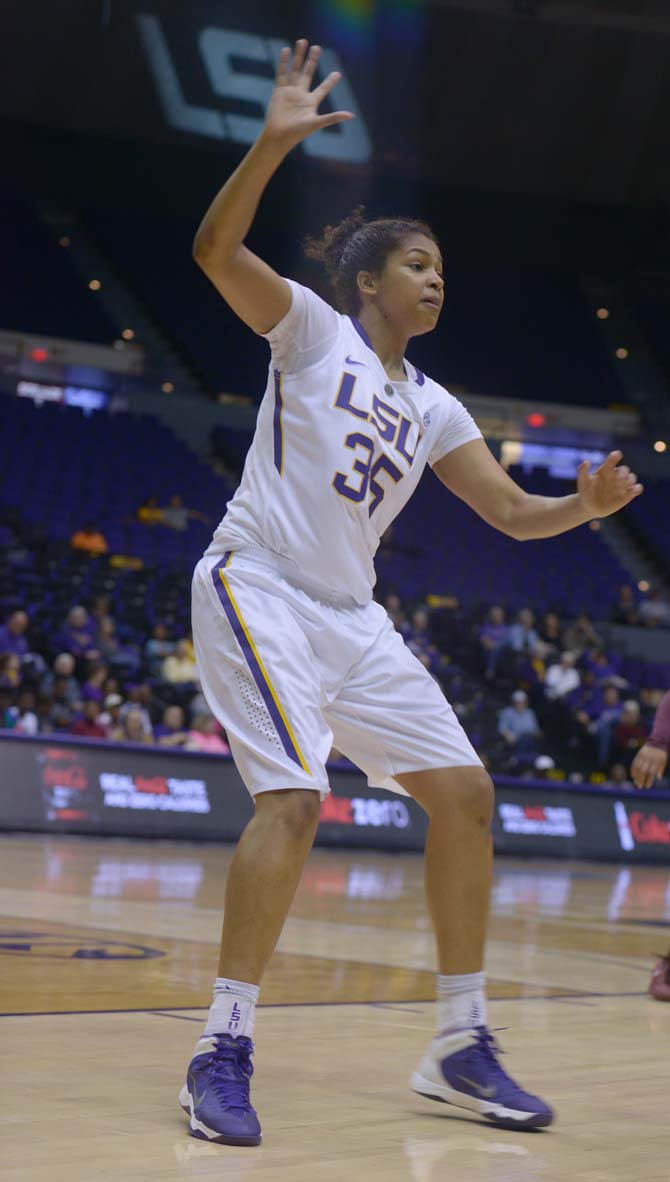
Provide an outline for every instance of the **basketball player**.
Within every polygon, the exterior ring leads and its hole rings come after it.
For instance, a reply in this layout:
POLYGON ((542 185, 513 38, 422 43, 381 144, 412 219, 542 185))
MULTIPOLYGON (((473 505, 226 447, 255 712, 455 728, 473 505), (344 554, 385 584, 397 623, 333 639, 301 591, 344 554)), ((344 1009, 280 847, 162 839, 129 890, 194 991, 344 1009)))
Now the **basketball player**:
MULTIPOLYGON (((375 553, 380 537, 414 491, 427 462, 448 488, 488 522, 516 539, 545 538, 617 511, 642 490, 615 452, 593 474, 582 464, 576 494, 552 499, 525 494, 495 461, 465 407, 403 357, 408 340, 436 328, 444 296, 443 263, 434 233, 420 221, 391 219, 368 222, 355 213, 311 244, 309 253, 325 262, 342 314, 296 282, 282 278, 243 244, 266 186, 290 149, 316 130, 353 118, 344 110, 320 116, 317 109, 339 80, 336 73, 310 90, 320 51, 302 40, 282 52, 262 134, 214 200, 196 236, 195 260, 233 310, 271 345, 269 378, 240 486, 193 577, 193 626, 199 671, 207 701, 226 730, 235 761, 254 802, 255 814, 241 837, 228 875, 220 963, 210 1012, 180 1096, 195 1136, 229 1144, 258 1145, 262 1132, 249 1095, 254 1014, 261 979, 282 929, 318 825, 321 801, 329 791, 325 762, 333 744, 365 771, 371 784, 410 794, 430 816, 426 848, 426 889, 438 950, 438 1033, 409 1082, 416 1092, 475 1112, 504 1127, 525 1128, 550 1124, 552 1109, 517 1085, 502 1069, 487 1023, 483 957, 492 864, 491 824, 493 795, 491 780, 438 687, 372 598, 375 553)), ((448 501, 445 497, 445 565, 449 564, 448 501)))
POLYGON ((662 697, 655 715, 651 736, 636 754, 631 766, 631 774, 636 787, 643 789, 653 788, 655 781, 663 777, 670 753, 670 690, 662 697))
MULTIPOLYGON (((670 692, 666 692, 660 701, 655 716, 651 736, 637 753, 631 765, 631 774, 636 787, 642 789, 652 789, 657 779, 663 778, 670 754, 670 692)), ((670 1002, 670 951, 664 955, 660 955, 653 969, 648 991, 651 996, 660 1001, 670 1002)))

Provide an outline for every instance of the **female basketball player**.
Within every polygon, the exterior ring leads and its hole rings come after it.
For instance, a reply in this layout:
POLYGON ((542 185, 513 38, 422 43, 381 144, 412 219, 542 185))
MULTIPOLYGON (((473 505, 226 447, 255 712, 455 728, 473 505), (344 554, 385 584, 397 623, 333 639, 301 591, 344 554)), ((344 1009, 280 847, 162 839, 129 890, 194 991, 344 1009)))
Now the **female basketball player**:
POLYGON ((438 947, 438 1033, 409 1082, 418 1093, 478 1112, 498 1124, 515 1128, 549 1125, 553 1113, 543 1101, 519 1088, 502 1069, 487 1024, 483 961, 491 872, 492 783, 443 695, 372 598, 373 560, 380 536, 406 503, 428 462, 445 485, 492 525, 517 539, 546 538, 622 508, 642 489, 614 452, 593 475, 582 465, 576 494, 559 499, 526 495, 496 463, 465 407, 403 357, 409 339, 436 327, 444 295, 442 259, 433 231, 418 221, 350 217, 309 248, 328 268, 343 315, 297 283, 282 278, 243 245, 265 187, 289 150, 314 131, 353 117, 345 111, 319 116, 318 107, 338 81, 335 73, 310 91, 320 50, 302 41, 282 53, 263 132, 208 210, 195 240, 194 258, 230 306, 271 348, 270 376, 240 486, 193 577, 193 623, 198 666, 208 703, 227 731, 238 769, 254 799, 255 814, 240 839, 228 876, 219 974, 205 1031, 196 1048, 180 1098, 195 1136, 229 1144, 258 1145, 261 1130, 249 1097, 254 1010, 262 976, 280 934, 317 828, 321 800, 329 791, 325 762, 333 744, 366 772, 371 783, 410 794, 430 816, 426 848, 426 891, 438 947))

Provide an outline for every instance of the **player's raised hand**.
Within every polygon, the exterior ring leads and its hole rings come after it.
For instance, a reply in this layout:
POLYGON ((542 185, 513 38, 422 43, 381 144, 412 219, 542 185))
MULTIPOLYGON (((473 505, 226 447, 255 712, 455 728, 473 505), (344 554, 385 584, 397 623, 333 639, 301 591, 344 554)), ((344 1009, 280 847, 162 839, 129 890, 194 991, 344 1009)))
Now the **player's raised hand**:
POLYGON ((643 789, 652 788, 656 780, 662 778, 668 761, 668 757, 665 751, 645 744, 637 753, 631 765, 631 775, 636 786, 643 789))
POLYGON ((637 476, 625 465, 619 463, 623 455, 619 450, 610 453, 603 463, 591 474, 588 460, 581 463, 578 470, 577 487, 580 500, 591 518, 599 518, 609 516, 624 507, 643 492, 643 486, 637 480, 637 476))
POLYGON ((275 85, 267 110, 263 136, 287 152, 314 132, 354 118, 353 112, 339 111, 321 115, 317 109, 342 77, 339 72, 332 72, 315 88, 311 89, 312 81, 321 53, 321 48, 315 44, 309 48, 308 40, 302 39, 296 42, 293 50, 287 47, 283 48, 280 54, 275 85))

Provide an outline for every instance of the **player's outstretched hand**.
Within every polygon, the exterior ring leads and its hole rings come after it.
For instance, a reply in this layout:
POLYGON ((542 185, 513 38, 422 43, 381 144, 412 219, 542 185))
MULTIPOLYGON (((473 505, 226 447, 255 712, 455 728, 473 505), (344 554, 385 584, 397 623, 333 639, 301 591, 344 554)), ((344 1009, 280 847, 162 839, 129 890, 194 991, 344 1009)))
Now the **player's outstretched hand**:
POLYGON ((288 46, 281 50, 274 89, 267 109, 263 137, 287 152, 314 132, 354 118, 353 112, 337 111, 322 115, 318 114, 318 108, 340 79, 341 73, 334 71, 312 90, 311 85, 321 53, 321 48, 315 44, 309 48, 308 40, 302 39, 296 42, 292 51, 288 46))
POLYGON ((610 453, 603 463, 591 474, 588 460, 581 463, 578 470, 577 487, 580 500, 591 518, 599 518, 608 516, 620 510, 643 492, 643 486, 637 480, 637 476, 625 465, 619 463, 623 455, 619 450, 610 453))
POLYGON ((631 774, 636 787, 644 789, 653 787, 656 780, 662 778, 668 759, 666 752, 659 748, 645 745, 637 753, 631 765, 631 774))

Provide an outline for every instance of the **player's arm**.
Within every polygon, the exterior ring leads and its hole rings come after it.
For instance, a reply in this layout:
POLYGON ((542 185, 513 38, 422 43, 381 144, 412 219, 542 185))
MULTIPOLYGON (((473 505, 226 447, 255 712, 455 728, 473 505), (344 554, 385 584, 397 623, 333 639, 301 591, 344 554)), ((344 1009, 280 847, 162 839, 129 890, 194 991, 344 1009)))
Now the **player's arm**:
POLYGON ((670 753, 670 692, 664 695, 657 709, 651 736, 636 755, 631 766, 631 775, 637 788, 652 788, 656 780, 664 775, 670 753))
POLYGON ((289 284, 243 244, 265 188, 289 151, 314 131, 354 118, 350 112, 340 111, 320 116, 317 110, 341 76, 335 71, 312 91, 310 87, 321 51, 317 45, 308 50, 307 40, 299 40, 292 51, 287 47, 281 51, 275 85, 260 136, 211 204, 196 234, 193 250, 195 260, 232 309, 256 332, 267 333, 283 319, 292 304, 289 284))
POLYGON ((505 472, 482 439, 476 439, 456 448, 434 464, 433 469, 446 487, 466 503, 481 517, 495 528, 517 540, 528 540, 555 536, 585 523, 592 519, 607 516, 621 509, 642 492, 642 486, 628 467, 619 463, 623 453, 614 451, 592 474, 587 461, 580 465, 576 493, 562 497, 545 497, 527 493, 505 472))

